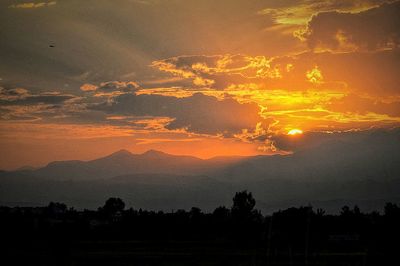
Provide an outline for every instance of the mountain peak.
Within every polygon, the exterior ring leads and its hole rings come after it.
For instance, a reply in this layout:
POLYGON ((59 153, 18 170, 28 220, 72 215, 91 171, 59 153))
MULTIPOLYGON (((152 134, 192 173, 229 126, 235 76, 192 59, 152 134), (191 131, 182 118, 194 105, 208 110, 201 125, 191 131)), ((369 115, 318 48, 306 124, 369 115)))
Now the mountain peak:
POLYGON ((141 154, 141 155, 148 156, 167 156, 170 154, 164 153, 164 152, 152 149, 151 149, 147 151, 141 154))
POLYGON ((133 154, 129 151, 125 149, 120 149, 122 150, 118 150, 118 151, 113 153, 110 155, 108 155, 113 157, 116 156, 132 156, 133 154))
POLYGON ((125 149, 121 149, 116 152, 114 153, 117 154, 133 154, 131 152, 125 149))

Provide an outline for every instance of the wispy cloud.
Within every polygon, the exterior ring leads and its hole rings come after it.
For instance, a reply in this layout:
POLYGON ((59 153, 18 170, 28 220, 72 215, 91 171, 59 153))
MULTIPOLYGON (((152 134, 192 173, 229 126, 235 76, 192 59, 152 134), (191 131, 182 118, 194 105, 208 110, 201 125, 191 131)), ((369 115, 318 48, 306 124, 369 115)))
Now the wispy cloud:
POLYGON ((325 1, 305 0, 299 1, 294 1, 295 5, 289 5, 281 7, 270 7, 260 10, 257 14, 264 15, 268 15, 272 17, 276 24, 293 25, 305 25, 310 20, 312 16, 318 13, 325 12, 330 12, 334 11, 356 13, 364 11, 378 6, 383 3, 388 2, 392 2, 387 0, 358 0, 352 1, 330 0, 325 1))
POLYGON ((10 5, 9 8, 24 9, 34 9, 39 8, 52 6, 56 4, 58 2, 54 1, 50 1, 52 2, 27 2, 23 3, 15 4, 10 5))

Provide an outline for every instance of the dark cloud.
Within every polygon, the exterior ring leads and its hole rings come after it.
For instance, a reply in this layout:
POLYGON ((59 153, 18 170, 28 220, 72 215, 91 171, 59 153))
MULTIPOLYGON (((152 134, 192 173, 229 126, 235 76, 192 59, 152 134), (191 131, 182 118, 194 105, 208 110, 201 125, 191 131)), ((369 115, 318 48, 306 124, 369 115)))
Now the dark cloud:
POLYGON ((395 48, 399 47, 400 41, 400 1, 382 4, 381 6, 357 13, 343 13, 335 11, 329 12, 322 12, 312 17, 308 24, 306 31, 300 36, 305 39, 311 48, 327 48, 335 50, 346 50, 350 49, 365 50, 374 50, 388 48, 395 48))
POLYGON ((118 81, 111 81, 107 82, 103 82, 98 85, 90 84, 87 83, 83 84, 80 88, 82 91, 95 93, 95 96, 113 96, 126 93, 130 93, 136 91, 139 87, 139 86, 136 82, 130 81, 126 82, 118 81))
POLYGON ((141 116, 164 117, 169 117, 175 119, 165 127, 168 129, 187 129, 187 131, 196 133, 215 134, 222 133, 220 134, 231 135, 246 128, 253 128, 260 119, 259 112, 259 107, 255 104, 239 104, 236 100, 230 99, 218 100, 217 98, 197 93, 190 97, 182 98, 170 97, 155 95, 145 95, 125 94, 115 97, 112 102, 93 105, 90 108, 94 110, 100 110, 112 114, 141 116))
POLYGON ((400 145, 400 128, 395 128, 393 129, 381 129, 359 130, 328 132, 307 132, 300 136, 293 137, 295 136, 284 135, 274 136, 272 139, 277 147, 282 150, 298 152, 319 151, 319 156, 334 157, 332 153, 338 150, 349 153, 361 154, 366 151, 371 152, 371 153, 376 149, 389 151, 398 149, 400 145))
POLYGON ((11 101, 29 96, 29 91, 23 88, 6 88, 0 87, 0 100, 5 101, 11 101))
POLYGON ((36 94, 32 94, 29 90, 22 88, 4 88, 0 87, 0 120, 27 121, 37 121, 54 117, 59 117, 75 101, 79 99, 76 95, 64 94, 57 92, 45 92, 36 94))
POLYGON ((189 97, 181 98, 156 95, 137 95, 133 92, 139 87, 133 82, 119 82, 115 81, 103 83, 98 86, 94 86, 96 90, 90 90, 85 97, 79 97, 72 95, 65 95, 54 93, 31 94, 27 89, 7 89, 1 88, 0 93, 1 113, 4 120, 35 120, 39 119, 43 122, 85 124, 103 124, 127 126, 133 129, 147 128, 175 130, 184 129, 190 133, 210 134, 214 135, 219 134, 232 137, 234 133, 238 133, 245 129, 252 129, 262 119, 259 114, 259 106, 254 103, 246 103, 242 104, 231 98, 227 98, 220 100, 214 97, 197 93, 189 97))
POLYGON ((24 105, 47 104, 55 104, 53 105, 61 104, 68 100, 75 98, 77 97, 73 95, 62 94, 58 92, 51 92, 36 94, 31 94, 28 90, 21 88, 15 88, 9 89, 0 87, 0 105, 20 105, 24 106, 24 105))
POLYGON ((105 92, 112 91, 131 92, 138 88, 139 86, 138 84, 132 81, 128 82, 112 81, 108 82, 101 83, 97 90, 105 92))

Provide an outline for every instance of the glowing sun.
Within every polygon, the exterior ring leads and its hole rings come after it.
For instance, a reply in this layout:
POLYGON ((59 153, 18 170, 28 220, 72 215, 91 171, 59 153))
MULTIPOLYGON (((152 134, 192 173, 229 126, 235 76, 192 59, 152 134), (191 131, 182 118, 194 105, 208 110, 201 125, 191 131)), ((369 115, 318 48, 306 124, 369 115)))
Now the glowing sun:
POLYGON ((303 133, 303 131, 299 129, 293 129, 289 130, 287 134, 290 135, 299 135, 303 133))

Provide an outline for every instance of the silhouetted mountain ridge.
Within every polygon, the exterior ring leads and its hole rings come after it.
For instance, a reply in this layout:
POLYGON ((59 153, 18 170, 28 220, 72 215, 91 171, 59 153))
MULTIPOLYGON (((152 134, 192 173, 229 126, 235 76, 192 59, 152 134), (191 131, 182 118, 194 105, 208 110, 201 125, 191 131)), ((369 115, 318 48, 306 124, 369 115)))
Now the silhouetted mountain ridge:
POLYGON ((175 155, 168 154, 160 151, 152 150, 147 151, 141 154, 134 154, 126 150, 120 150, 107 156, 88 161, 82 161, 76 160, 51 162, 46 166, 37 170, 33 171, 34 175, 41 177, 59 180, 88 180, 108 178, 118 176, 132 174, 153 174, 157 173, 162 174, 194 175, 208 171, 216 165, 220 166, 231 162, 231 160, 222 160, 218 159, 214 164, 212 160, 203 160, 193 156, 175 155))
POLYGON ((119 195, 131 202, 147 208, 171 208, 190 207, 185 204, 193 204, 205 208, 229 201, 232 193, 239 190, 246 189, 253 191, 265 208, 290 206, 297 202, 303 204, 317 202, 333 204, 338 200, 353 202, 363 202, 366 207, 380 205, 384 200, 393 201, 398 197, 400 190, 400 130, 378 133, 348 133, 344 136, 333 136, 326 141, 326 135, 313 134, 310 139, 305 135, 297 143, 292 139, 287 145, 295 150, 294 154, 269 156, 231 157, 217 157, 205 160, 190 156, 177 156, 153 150, 140 154, 133 154, 126 150, 121 150, 104 157, 88 161, 62 161, 49 163, 46 167, 32 171, 0 172, 0 202, 45 202, 57 200, 73 203, 78 206, 87 207, 108 195, 113 196, 119 195), (312 143, 309 148, 306 143, 312 143))

